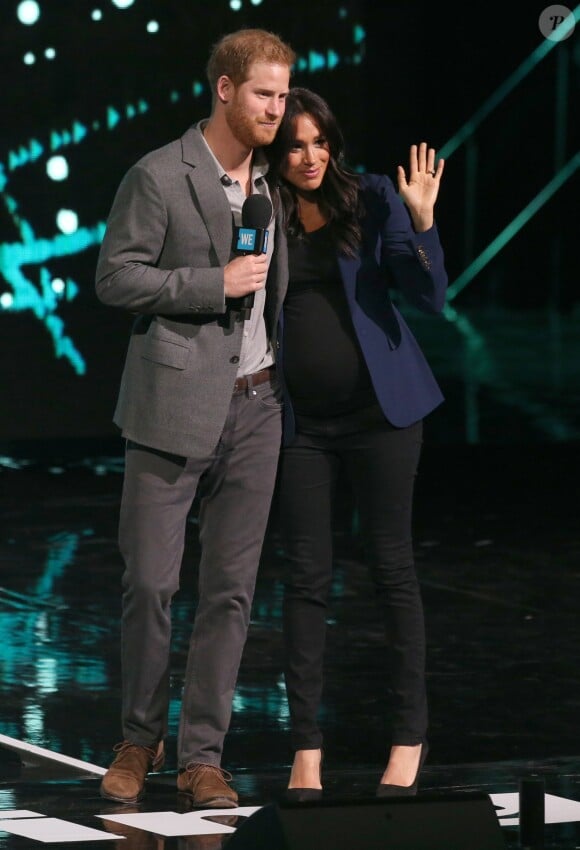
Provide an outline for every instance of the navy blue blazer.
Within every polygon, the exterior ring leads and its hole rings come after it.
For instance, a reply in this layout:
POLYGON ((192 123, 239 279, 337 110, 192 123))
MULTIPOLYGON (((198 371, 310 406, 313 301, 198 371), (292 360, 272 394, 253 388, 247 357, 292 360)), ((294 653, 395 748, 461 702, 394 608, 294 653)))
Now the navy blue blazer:
MULTIPOLYGON (((390 296, 390 288, 396 288, 413 305, 423 312, 437 314, 443 309, 448 279, 444 264, 444 256, 436 226, 423 233, 415 233, 408 211, 396 191, 392 181, 385 175, 361 174, 361 192, 366 214, 362 219, 362 241, 357 255, 352 258, 338 256, 340 272, 356 335, 366 362, 377 398, 387 420, 396 427, 405 427, 420 420, 443 401, 443 396, 429 365, 415 338, 390 296)), ((284 339, 282 310, 278 332, 278 368, 284 392, 284 445, 291 440, 295 432, 295 423, 291 400, 284 381, 284 339)))

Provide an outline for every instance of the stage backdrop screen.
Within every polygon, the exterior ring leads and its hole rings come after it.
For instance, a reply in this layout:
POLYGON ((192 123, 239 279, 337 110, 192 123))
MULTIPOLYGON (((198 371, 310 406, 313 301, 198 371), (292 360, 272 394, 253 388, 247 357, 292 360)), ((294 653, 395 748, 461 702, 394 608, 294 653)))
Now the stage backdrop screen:
POLYGON ((144 153, 179 136, 193 123, 210 113, 211 99, 204 69, 211 45, 224 33, 246 26, 258 26, 279 33, 298 53, 293 82, 309 85, 335 101, 341 118, 349 123, 353 159, 360 159, 363 141, 361 80, 366 34, 359 2, 280 3, 275 0, 214 0, 131 0, 29 2, 3 2, 0 8, 0 35, 3 69, 1 96, 3 123, 0 153, 0 327, 3 355, 0 439, 100 436, 117 433, 111 420, 132 318, 98 303, 93 288, 98 249, 115 191, 125 171, 144 153))
POLYGON ((0 2, 0 54, 2 58, 0 161, 0 292, 1 378, 0 441, 6 443, 80 439, 115 440, 119 435, 112 418, 133 317, 98 302, 94 284, 97 256, 114 195, 125 172, 140 156, 182 135, 190 125, 208 115, 212 104, 204 69, 212 45, 225 33, 251 25, 274 31, 291 44, 297 55, 292 84, 311 87, 328 99, 344 129, 348 163, 358 171, 380 171, 396 181, 396 165, 408 163, 409 144, 426 140, 446 157, 445 174, 435 213, 451 282, 443 316, 416 315, 403 303, 398 303, 432 366, 447 401, 427 419, 426 438, 435 442, 580 439, 577 233, 580 166, 577 101, 580 96, 580 24, 560 42, 550 38, 553 21, 541 2, 516 5, 475 3, 470 16, 427 2, 292 0, 24 0, 0 2))

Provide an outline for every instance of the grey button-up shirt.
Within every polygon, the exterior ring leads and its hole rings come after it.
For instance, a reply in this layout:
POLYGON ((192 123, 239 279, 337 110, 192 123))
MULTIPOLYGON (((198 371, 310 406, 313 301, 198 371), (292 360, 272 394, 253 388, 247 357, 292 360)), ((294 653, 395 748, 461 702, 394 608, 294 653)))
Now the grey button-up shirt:
MULTIPOLYGON (((244 321, 243 338, 237 377, 252 374, 274 363, 273 350, 267 335, 264 314, 266 290, 263 288, 255 292, 253 308, 248 319, 244 321)), ((208 149, 217 166, 217 177, 221 183, 231 208, 235 226, 242 226, 242 207, 247 195, 238 180, 232 181, 208 145, 208 149)), ((271 200, 268 184, 265 178, 269 165, 262 151, 257 150, 253 158, 251 179, 253 192, 263 194, 271 200)), ((267 259, 269 264, 272 256, 275 233, 275 221, 273 217, 268 227, 267 259)), ((199 129, 203 139, 203 122, 199 129)))

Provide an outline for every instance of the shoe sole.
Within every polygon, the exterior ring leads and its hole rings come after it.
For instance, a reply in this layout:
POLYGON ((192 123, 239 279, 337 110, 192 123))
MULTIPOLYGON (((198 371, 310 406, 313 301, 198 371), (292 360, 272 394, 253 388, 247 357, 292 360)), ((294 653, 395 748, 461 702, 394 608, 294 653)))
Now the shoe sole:
POLYGON ((178 794, 185 796, 195 807, 202 808, 238 808, 238 802, 234 801, 230 798, 220 797, 211 798, 206 800, 196 800, 194 796, 186 791, 182 791, 178 789, 178 794))
POLYGON ((142 800, 145 795, 145 791, 141 792, 140 794, 135 797, 131 798, 125 798, 117 797, 107 793, 100 789, 100 795, 102 798, 116 802, 127 804, 133 804, 138 802, 142 800))

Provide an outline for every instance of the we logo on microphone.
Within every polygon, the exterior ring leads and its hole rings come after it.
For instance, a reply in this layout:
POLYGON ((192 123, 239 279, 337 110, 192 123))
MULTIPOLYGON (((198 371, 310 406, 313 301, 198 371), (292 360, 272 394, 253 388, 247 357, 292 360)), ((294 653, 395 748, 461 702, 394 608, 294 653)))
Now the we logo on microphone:
POLYGON ((248 228, 240 227, 238 230, 238 237, 236 247, 236 251, 255 253, 253 252, 266 253, 267 249, 267 244, 268 232, 266 231, 261 233, 257 230, 253 228, 248 228), (263 238, 263 244, 259 246, 258 242, 262 242, 263 238))

